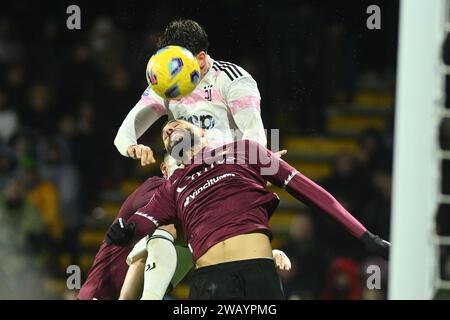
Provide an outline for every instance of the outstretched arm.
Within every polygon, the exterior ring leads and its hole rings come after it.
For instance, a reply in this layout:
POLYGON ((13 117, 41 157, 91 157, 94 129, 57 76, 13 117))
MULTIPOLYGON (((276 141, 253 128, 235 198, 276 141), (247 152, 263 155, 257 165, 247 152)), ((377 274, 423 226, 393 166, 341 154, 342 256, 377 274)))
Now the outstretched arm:
POLYGON ((119 152, 124 156, 142 160, 141 161, 142 165, 145 165, 154 162, 153 154, 150 148, 142 145, 138 144, 137 139, 142 136, 145 131, 157 120, 166 113, 164 105, 164 100, 159 97, 148 88, 143 94, 141 98, 135 106, 130 111, 124 120, 119 129, 115 138, 114 143, 119 152))
POLYGON ((363 241, 367 248, 371 251, 386 257, 388 252, 389 243, 372 234, 354 217, 327 191, 316 183, 299 172, 297 170, 265 148, 250 141, 250 148, 257 149, 258 155, 258 161, 257 168, 264 177, 272 183, 287 190, 292 196, 313 208, 317 209, 330 216, 344 227, 354 236, 363 241))

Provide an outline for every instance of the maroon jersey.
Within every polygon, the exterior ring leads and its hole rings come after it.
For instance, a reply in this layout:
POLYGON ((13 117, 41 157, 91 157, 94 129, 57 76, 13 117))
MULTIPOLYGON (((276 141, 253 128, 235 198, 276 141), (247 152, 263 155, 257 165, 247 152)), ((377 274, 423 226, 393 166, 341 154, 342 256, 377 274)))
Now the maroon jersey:
POLYGON ((353 235, 359 237, 367 230, 352 216, 325 190, 304 176, 284 161, 280 159, 267 149, 253 141, 245 140, 228 144, 213 150, 206 148, 197 154, 190 164, 174 172, 170 179, 163 183, 147 205, 138 210, 130 220, 136 222, 136 238, 139 239, 147 234, 151 234, 158 226, 170 223, 177 219, 181 222, 189 245, 192 251, 194 262, 210 248, 217 243, 231 237, 260 230, 269 232, 268 219, 278 201, 278 197, 266 188, 267 180, 280 187, 286 188, 289 193, 298 199, 327 213, 346 226, 353 235))
MULTIPOLYGON (((84 300, 101 299, 116 299, 119 297, 121 288, 125 278, 128 268, 126 261, 128 255, 134 246, 135 242, 126 247, 121 247, 113 245, 109 245, 103 242, 96 256, 92 267, 89 272, 86 280, 79 293, 78 299, 84 300)), ((122 218, 126 221, 141 207, 145 205, 165 179, 157 177, 152 177, 147 180, 129 196, 123 204, 116 219, 122 218)))

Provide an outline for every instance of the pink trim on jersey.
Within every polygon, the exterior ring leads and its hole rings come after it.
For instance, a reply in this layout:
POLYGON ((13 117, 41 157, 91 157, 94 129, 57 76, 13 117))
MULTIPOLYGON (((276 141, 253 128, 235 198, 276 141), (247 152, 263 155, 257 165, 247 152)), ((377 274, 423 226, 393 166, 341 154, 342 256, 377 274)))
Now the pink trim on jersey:
POLYGON ((164 106, 156 99, 148 96, 143 95, 142 94, 141 99, 148 107, 153 108, 156 113, 160 116, 164 115, 166 114, 166 110, 164 106))
POLYGON ((200 89, 198 89, 194 91, 189 95, 181 100, 181 103, 187 105, 191 105, 200 102, 210 101, 214 103, 223 101, 223 98, 219 90, 215 89, 206 90, 200 89))
POLYGON ((240 111, 244 109, 250 108, 254 108, 260 111, 260 101, 261 101, 260 97, 256 96, 246 96, 230 101, 229 104, 230 110, 233 115, 240 111))

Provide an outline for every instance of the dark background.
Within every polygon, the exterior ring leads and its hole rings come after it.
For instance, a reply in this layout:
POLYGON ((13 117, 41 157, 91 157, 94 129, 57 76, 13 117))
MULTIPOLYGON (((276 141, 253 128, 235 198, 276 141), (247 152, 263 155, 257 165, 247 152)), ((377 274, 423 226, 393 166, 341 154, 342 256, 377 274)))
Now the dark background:
MULTIPOLYGON (((208 33, 211 58, 240 64, 257 80, 262 98, 262 115, 266 128, 279 128, 281 135, 280 146, 289 150, 287 159, 303 172, 324 186, 373 232, 389 240, 393 120, 398 24, 398 1, 152 1, 81 1, 35 2, 18 0, 2 2, 0 6, 0 220, 0 282, 0 298, 73 298, 75 292, 66 289, 66 266, 77 263, 86 272, 109 224, 116 214, 121 202, 147 176, 158 173, 158 167, 142 168, 132 160, 122 157, 114 147, 113 140, 120 124, 146 87, 145 67, 154 50, 158 34, 172 19, 189 18, 198 21, 208 33), (81 7, 81 30, 68 30, 66 9, 71 3, 81 7), (381 8, 381 30, 368 30, 366 8, 374 3, 381 8)), ((386 299, 388 262, 367 255, 360 244, 341 228, 316 212, 312 212, 281 192, 282 205, 271 221, 275 236, 273 246, 284 250, 292 258, 293 271, 281 273, 287 297, 294 299, 386 299), (370 264, 380 265, 383 275, 382 290, 367 290, 365 284, 366 266, 370 264)), ((161 150, 159 133, 161 121, 141 139, 157 151, 161 150)), ((172 294, 176 298, 185 298, 188 286, 188 281, 172 294)), ((444 268, 445 276, 450 276, 450 267, 444 268)))

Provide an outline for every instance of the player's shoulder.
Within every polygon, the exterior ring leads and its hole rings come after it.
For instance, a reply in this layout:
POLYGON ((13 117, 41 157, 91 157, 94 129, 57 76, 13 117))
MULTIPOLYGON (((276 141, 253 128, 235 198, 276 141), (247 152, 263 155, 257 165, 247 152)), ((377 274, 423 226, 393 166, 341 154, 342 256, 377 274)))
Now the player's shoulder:
POLYGON ((151 176, 140 185, 136 190, 136 191, 138 194, 144 192, 146 193, 154 191, 160 187, 165 181, 166 179, 156 176, 151 176))
POLYGON ((163 183, 166 179, 163 178, 158 176, 151 176, 145 181, 145 185, 146 184, 157 187, 163 183))
POLYGON ((186 169, 185 166, 181 166, 175 170, 169 178, 167 182, 167 186, 171 186, 176 185, 185 174, 186 173, 186 169))
POLYGON ((251 78, 251 76, 245 69, 238 65, 234 63, 220 60, 214 60, 212 65, 212 69, 217 72, 217 76, 219 80, 226 82, 231 82, 243 78, 251 78))

